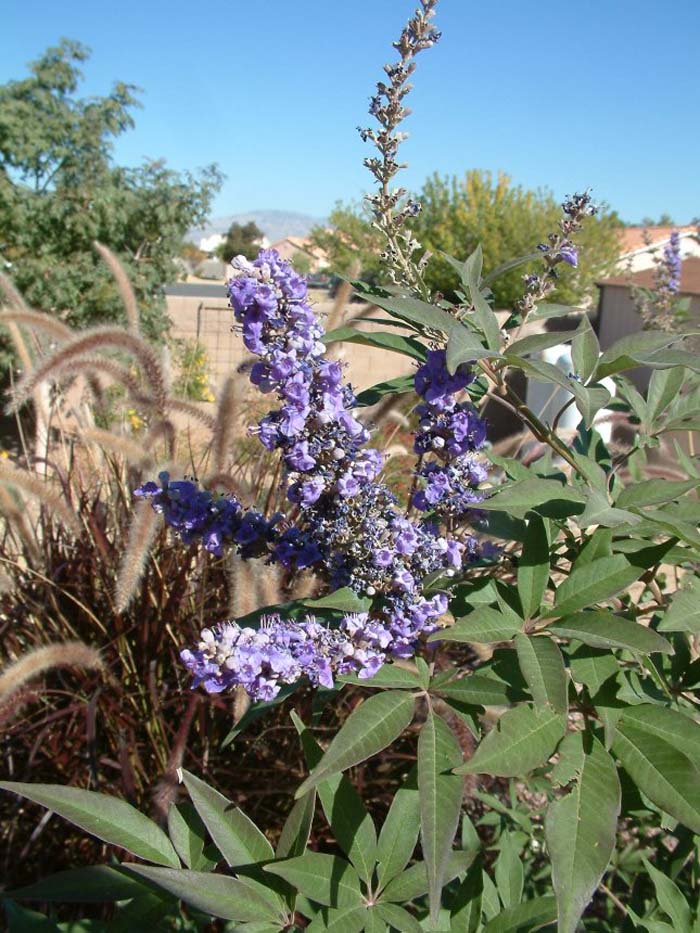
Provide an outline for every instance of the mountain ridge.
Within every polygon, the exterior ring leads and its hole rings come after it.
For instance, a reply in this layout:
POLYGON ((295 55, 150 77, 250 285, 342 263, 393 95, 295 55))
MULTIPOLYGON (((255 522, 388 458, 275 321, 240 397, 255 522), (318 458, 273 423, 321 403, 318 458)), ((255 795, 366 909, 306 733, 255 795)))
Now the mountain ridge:
POLYGON ((197 244, 200 239, 216 234, 225 234, 233 222, 243 224, 254 222, 271 243, 288 236, 306 237, 314 226, 326 224, 325 219, 298 212, 266 209, 221 216, 212 219, 202 227, 189 229, 185 238, 197 244))

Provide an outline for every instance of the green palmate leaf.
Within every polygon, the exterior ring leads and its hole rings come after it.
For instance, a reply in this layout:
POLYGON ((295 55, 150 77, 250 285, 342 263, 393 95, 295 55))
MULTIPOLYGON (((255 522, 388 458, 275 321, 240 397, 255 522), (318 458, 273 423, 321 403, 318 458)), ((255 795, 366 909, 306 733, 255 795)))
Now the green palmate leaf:
MULTIPOLYGON (((381 903, 391 902, 405 903, 428 893, 429 885, 429 879, 426 863, 422 861, 414 864, 388 883, 380 898, 381 903)), ((446 885, 455 878, 467 871, 475 857, 475 852, 453 851, 450 855, 444 881, 446 885)))
POLYGON ((398 689, 415 689, 421 686, 420 677, 417 671, 413 671, 395 664, 385 664, 371 677, 362 679, 354 675, 341 675, 336 678, 339 683, 353 684, 359 686, 383 689, 387 688, 398 689))
POLYGON ((217 847, 229 866, 233 867, 266 861, 274 857, 273 848, 264 835, 246 815, 223 795, 187 771, 183 771, 183 780, 195 807, 217 847))
POLYGON ((195 870, 204 871, 211 870, 217 863, 209 858, 203 853, 206 840, 206 829, 201 819, 192 805, 185 802, 180 804, 171 804, 168 813, 168 830, 170 838, 178 854, 187 867, 195 870))
POLYGON ((663 504, 671 501, 700 486, 700 480, 695 479, 684 481, 672 481, 665 479, 653 479, 634 483, 626 487, 617 497, 616 504, 622 508, 636 507, 641 508, 663 504))
POLYGON ((550 615, 564 616, 616 596, 638 579, 642 571, 639 567, 632 564, 624 555, 619 554, 608 557, 602 557, 582 567, 576 567, 557 589, 555 597, 555 606, 550 615))
POLYGON ((501 335, 500 326, 497 318, 491 306, 479 289, 470 286, 470 296, 473 306, 472 320, 484 335, 487 345, 490 349, 495 351, 499 348, 501 340, 501 335))
POLYGON ((601 385, 595 384, 590 384, 585 387, 574 381, 571 390, 574 396, 576 406, 582 416, 585 425, 588 429, 592 426, 594 419, 598 412, 607 405, 612 396, 608 389, 601 385))
POLYGON ((483 913, 488 921, 502 914, 502 907, 496 886, 484 869, 482 876, 482 883, 483 887, 482 894, 482 905, 483 913))
POLYGON ((381 751, 398 737, 412 720, 414 712, 414 698, 403 691, 388 691, 370 697, 353 711, 334 738, 322 759, 296 793, 297 798, 332 774, 346 769, 381 751))
POLYGON ((538 359, 529 359, 511 354, 510 350, 505 357, 509 365, 520 369, 536 381, 558 385, 572 394, 578 383, 561 369, 555 365, 538 359))
POLYGON ((125 868, 150 881, 169 893, 201 911, 221 919, 244 921, 276 921, 284 925, 280 899, 272 892, 268 892, 260 885, 218 874, 162 868, 135 864, 125 864, 125 868))
POLYGON ((593 532, 590 538, 586 543, 576 558, 573 567, 576 568, 584 566, 601 557, 612 556, 612 531, 607 528, 600 528, 593 532))
POLYGON ((591 490, 584 512, 574 518, 577 525, 581 528, 587 528, 594 524, 607 527, 615 527, 625 524, 635 525, 641 522, 641 518, 636 514, 623 509, 613 507, 608 500, 607 495, 598 489, 591 490))
POLYGON ((678 538, 696 550, 700 550, 700 534, 695 524, 685 521, 667 510, 655 509, 649 509, 644 512, 645 518, 649 519, 656 534, 665 534, 678 538))
POLYGON ((520 902, 522 897, 524 880, 523 866, 520 857, 520 848, 515 842, 511 833, 503 833, 499 841, 500 852, 494 867, 494 872, 497 888, 501 901, 506 908, 517 906, 520 902))
POLYGON ((652 365, 654 359, 661 359, 659 352, 675 344, 681 343, 684 338, 678 335, 665 334, 648 331, 643 331, 622 338, 617 341, 602 354, 596 368, 595 376, 598 380, 622 371, 633 368, 641 364, 652 365))
POLYGON ((442 629, 430 636, 428 641, 453 641, 473 643, 492 643, 510 640, 522 629, 522 620, 517 620, 510 614, 506 615, 502 611, 486 606, 480 606, 468 615, 460 619, 453 625, 442 629))
POLYGON ((679 395, 681 388, 686 377, 686 371, 681 367, 670 369, 656 370, 652 373, 647 394, 647 422, 645 426, 649 431, 656 420, 679 395))
POLYGON ((507 684, 493 678, 475 674, 471 674, 435 687, 435 692, 441 695, 470 705, 491 706, 507 705, 510 701, 510 691, 507 684))
POLYGON ((350 326, 343 326, 324 334, 323 343, 329 345, 335 342, 348 342, 387 350, 405 355, 423 362, 426 358, 426 347, 414 338, 388 332, 378 331, 360 331, 350 326))
POLYGON ((691 933, 692 913, 687 901, 674 881, 651 864, 647 859, 643 859, 645 867, 654 885, 659 905, 672 921, 674 933, 691 933))
POLYGON ((417 762, 420 805, 421 845, 428 873, 430 910, 433 920, 437 919, 447 865, 459 821, 463 791, 463 780, 452 771, 462 762, 462 755, 456 739, 446 723, 430 709, 424 725, 419 735, 417 762))
POLYGON ((388 933, 388 927, 386 922, 380 915, 377 904, 367 909, 366 914, 366 921, 364 927, 365 933, 388 933))
POLYGON ((600 346, 596 335, 587 317, 581 320, 572 342, 572 360, 575 372, 586 383, 596 368, 600 352, 600 346))
POLYGON ((618 673, 619 665, 615 656, 608 650, 594 649, 587 646, 581 646, 569 659, 571 674, 575 682, 585 684, 592 698, 598 692, 605 682, 618 673))
POLYGON ((658 627, 658 631, 669 632, 688 632, 694 634, 700 634, 700 578, 692 577, 688 584, 674 594, 669 607, 658 627))
POLYGON ((265 866, 265 871, 280 876, 313 901, 326 906, 344 907, 360 905, 362 901, 359 877, 354 869, 347 861, 338 857, 316 852, 306 852, 304 855, 281 862, 276 862, 265 866))
POLYGON ((460 364, 481 359, 497 356, 496 352, 483 346, 478 336, 466 325, 462 324, 452 330, 449 336, 446 349, 446 363, 448 371, 453 375, 460 364))
POLYGON ((521 705, 506 712, 499 720, 496 726, 485 737, 470 760, 457 769, 457 773, 485 773, 502 777, 521 776, 542 764, 552 755, 565 732, 566 717, 547 707, 532 707, 528 705, 521 705))
POLYGON ((529 521, 517 572, 517 589, 525 619, 531 619, 537 615, 549 580, 550 563, 549 556, 549 540, 545 523, 541 517, 535 515, 529 521))
POLYGON ((547 844, 552 862, 553 883, 558 903, 558 930, 562 933, 574 933, 580 917, 596 889, 608 865, 615 843, 621 799, 620 784, 614 762, 598 741, 589 735, 576 733, 568 735, 560 747, 561 759, 570 759, 570 766, 575 775, 574 782, 569 794, 552 802, 547 813, 545 828, 547 844))
POLYGON ((403 785, 397 790, 379 835, 377 850, 377 870, 378 886, 381 891, 389 882, 403 871, 413 855, 420 830, 420 807, 417 780, 417 769, 413 768, 403 785))
POLYGON ((479 509, 504 511, 518 518, 524 518, 527 512, 545 505, 560 504, 571 506, 571 513, 583 511, 585 498, 583 494, 570 486, 566 486, 556 480, 550 479, 531 478, 497 489, 495 493, 479 504, 479 509))
POLYGON ((480 242, 470 255, 466 259, 463 266, 462 277, 462 282, 468 290, 479 289, 481 285, 481 279, 483 268, 483 250, 480 242))
POLYGON ((390 312, 413 325, 419 325, 419 329, 426 328, 435 331, 439 331, 446 335, 450 334, 457 323, 455 316, 444 310, 426 302, 414 298, 402 296, 385 296, 363 293, 359 293, 359 297, 390 312))
POLYGON ((61 933, 61 929, 54 921, 35 911, 22 907, 10 900, 5 900, 3 906, 8 924, 7 933, 61 933))
POLYGON ((509 356, 523 356, 569 342, 572 338, 571 332, 545 332, 527 336, 513 342, 508 348, 508 352, 509 356))
POLYGON ((368 597, 361 597, 349 587, 343 587, 319 599, 303 601, 304 606, 319 609, 334 609, 343 612, 364 612, 368 611, 372 603, 372 599, 368 597))
POLYGON ((524 634, 518 634, 515 638, 515 645, 520 667, 536 706, 550 706, 555 712, 566 713, 568 709, 568 678, 561 653, 555 642, 547 636, 530 637, 524 634))
POLYGON ((298 857, 305 851, 309 838, 315 810, 316 800, 316 792, 312 790, 295 802, 282 830, 276 850, 276 857, 280 859, 298 857))
POLYGON ((481 922, 483 882, 483 869, 482 860, 478 859, 470 869, 455 895, 451 912, 451 929, 463 933, 477 933, 481 922))
POLYGON ((695 761, 700 761, 700 725, 688 716, 684 714, 671 709, 653 704, 641 704, 624 710, 625 722, 645 731, 650 735, 661 738, 695 761))
POLYGON ((643 520, 635 513, 613 507, 604 492, 598 489, 591 489, 584 511, 579 515, 575 516, 574 520, 580 529, 584 529, 594 525, 613 528, 622 525, 634 525, 639 523, 643 520))
MULTIPOLYGON (((377 836, 374 823, 350 781, 344 775, 335 774, 318 784, 316 788, 327 820, 338 843, 365 882, 371 884, 377 853, 377 836)), ((299 717, 293 711, 292 716, 295 726, 301 737, 307 763, 311 769, 316 766, 323 756, 323 751, 299 717)), ((310 791, 306 797, 314 792, 310 791)))
POLYGON ((160 865, 179 867, 180 863, 176 852, 167 836, 158 826, 126 802, 100 793, 60 785, 36 784, 2 781, 0 788, 13 792, 45 807, 89 833, 110 844, 120 847, 137 856, 160 865))
POLYGON ((7 892, 7 896, 18 899, 68 903, 100 903, 124 900, 139 896, 149 889, 146 885, 121 869, 105 865, 98 865, 58 872, 38 882, 7 892))
POLYGON ((487 923, 483 929, 483 933, 514 933, 522 931, 534 931, 556 921, 557 915, 557 905, 554 897, 542 896, 502 911, 487 923))
POLYGON ((396 904, 382 903, 377 905, 376 909, 382 918, 394 929, 402 933, 422 933, 423 928, 417 920, 403 908, 396 904))
POLYGON ((314 918, 307 928, 308 933, 322 933, 322 931, 332 931, 332 933, 358 933, 363 929, 368 930, 367 924, 369 917, 369 912, 365 905, 337 908, 325 908, 314 918))
POLYGON ((643 793, 655 804, 696 833, 700 833, 700 772, 689 758, 671 743, 642 727, 636 722, 627 721, 625 712, 618 722, 613 744, 613 751, 622 763, 630 777, 643 793))
MULTIPOLYGON (((169 894, 161 890, 155 889, 132 899, 128 903, 120 905, 109 925, 105 925, 105 933, 132 933, 136 930, 156 930, 160 933, 164 925, 162 921, 166 918, 168 914, 172 915, 177 909, 174 898, 169 894)), ((60 927, 67 933, 80 933, 72 924, 60 927)))
POLYGON ((673 649, 669 642, 651 629, 638 623, 618 617, 609 611, 599 610, 592 610, 567 616, 560 621, 549 626, 546 630, 561 637, 576 639, 589 646, 596 648, 626 649, 639 652, 673 654, 673 649))
POLYGON ((369 388, 364 390, 357 395, 357 407, 370 407, 379 403, 388 395, 399 395, 414 392, 414 377, 411 373, 410 375, 400 376, 379 383, 369 388))

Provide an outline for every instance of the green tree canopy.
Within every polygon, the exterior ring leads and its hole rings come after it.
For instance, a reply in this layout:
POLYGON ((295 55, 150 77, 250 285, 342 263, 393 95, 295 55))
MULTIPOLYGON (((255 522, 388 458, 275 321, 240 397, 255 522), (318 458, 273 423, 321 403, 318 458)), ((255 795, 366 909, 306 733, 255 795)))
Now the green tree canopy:
POLYGON ((75 327, 122 320, 122 308, 112 278, 92 245, 97 239, 106 245, 123 261, 140 303, 144 333, 157 340, 167 331, 163 285, 178 276, 177 258, 186 229, 204 222, 222 177, 214 164, 193 174, 170 171, 162 161, 150 161, 134 168, 116 166, 111 155, 116 136, 133 126, 132 110, 137 106, 136 88, 118 81, 106 97, 79 98, 78 91, 82 76, 79 65, 89 57, 89 50, 79 43, 65 39, 30 65, 30 76, 0 86, 0 261, 29 303, 40 310, 55 313, 75 327))
MULTIPOLYGON (((422 203, 422 212, 413 222, 413 231, 424 248, 434 254, 426 269, 426 280, 431 289, 449 295, 458 287, 457 274, 438 253, 443 252, 463 260, 481 243, 484 254, 484 267, 486 271, 516 256, 531 253, 557 225, 561 217, 560 205, 552 193, 546 190, 533 191, 513 185, 508 175, 472 170, 460 178, 432 175, 413 197, 422 203)), ((353 261, 360 263, 364 280, 383 282, 379 234, 374 230, 368 217, 357 205, 337 205, 330 217, 331 231, 316 229, 313 233, 315 242, 329 253, 334 270, 343 275, 348 273, 353 261)), ((609 271, 617 259, 619 251, 616 230, 622 225, 616 214, 604 209, 589 222, 577 240, 580 246, 578 268, 564 270, 555 298, 562 303, 577 303, 592 295, 596 279, 609 271)), ((494 282, 496 306, 505 308, 513 305, 523 292, 522 277, 530 268, 522 265, 494 282)))
POLYGON ((264 234, 253 221, 243 225, 236 222, 232 223, 228 230, 225 238, 216 251, 220 259, 227 263, 231 261, 235 256, 242 255, 249 259, 253 259, 259 250, 264 234))

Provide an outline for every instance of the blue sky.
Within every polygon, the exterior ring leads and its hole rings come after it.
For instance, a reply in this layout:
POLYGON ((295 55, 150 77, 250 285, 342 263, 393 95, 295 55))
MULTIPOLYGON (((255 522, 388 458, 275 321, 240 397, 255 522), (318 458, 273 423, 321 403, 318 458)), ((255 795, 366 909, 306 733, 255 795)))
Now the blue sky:
MULTIPOLYGON (((383 63, 392 59, 390 45, 413 6, 412 0, 219 0, 200 5, 180 0, 125 0, 109 4, 83 0, 4 0, 0 38, 0 82, 25 75, 25 64, 61 36, 79 39, 92 48, 83 94, 104 94, 117 78, 141 86, 143 109, 136 112, 136 127, 118 141, 114 155, 123 164, 135 164, 145 157, 162 157, 179 170, 217 162, 228 177, 214 208, 214 215, 267 208, 326 215, 337 199, 358 199, 371 183, 361 161, 368 151, 353 128, 368 121, 366 106, 383 63)), ((630 222, 667 212, 680 224, 700 215, 700 82, 697 69, 700 17, 699 0, 572 0, 559 4, 514 0, 440 0, 437 19, 443 41, 419 58, 404 156, 410 163, 403 182, 414 189, 432 172, 460 174, 470 168, 504 170, 525 187, 550 187, 558 197, 589 186, 630 222)))

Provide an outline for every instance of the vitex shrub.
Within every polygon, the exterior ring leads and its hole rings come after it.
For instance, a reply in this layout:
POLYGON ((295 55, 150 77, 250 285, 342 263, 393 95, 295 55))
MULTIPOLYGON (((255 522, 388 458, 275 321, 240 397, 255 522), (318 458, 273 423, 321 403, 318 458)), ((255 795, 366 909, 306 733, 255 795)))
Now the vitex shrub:
POLYGON ((287 501, 273 512, 165 472, 134 489, 187 545, 283 568, 290 578, 313 576, 323 586, 320 598, 292 601, 205 628, 194 644, 182 644, 181 662, 207 694, 246 691, 253 717, 304 682, 331 692, 357 682, 374 691, 356 707, 324 748, 295 714, 309 768, 276 845, 232 802, 190 773, 180 773, 192 804, 170 804, 167 833, 125 803, 80 789, 4 782, 3 787, 38 802, 139 859, 50 878, 12 894, 16 900, 128 900, 112 921, 167 914, 179 898, 196 918, 219 917, 241 930, 533 930, 550 925, 568 933, 587 915, 594 929, 698 930, 697 896, 692 895, 700 820, 700 727, 697 721, 700 531, 700 464, 693 451, 693 433, 700 423, 700 360, 686 348, 687 335, 649 330, 624 338, 602 353, 586 311, 548 304, 561 270, 578 264, 576 235, 594 209, 588 192, 566 199, 559 228, 527 255, 494 270, 483 270, 480 252, 449 260, 459 272, 463 288, 454 303, 429 293, 422 277, 428 258, 410 233, 410 220, 421 208, 393 185, 415 56, 440 38, 432 24, 436 0, 423 0, 401 36, 369 109, 378 126, 360 132, 377 150, 366 162, 379 187, 368 201, 387 244, 382 257, 395 286, 359 291, 388 315, 394 330, 364 332, 345 326, 327 334, 307 298, 305 279, 270 249, 251 261, 235 259, 228 291, 235 322, 255 362, 249 378, 273 402, 252 433, 280 462, 279 482, 287 501), (384 457, 372 443, 370 404, 413 393, 417 397, 412 484, 407 503, 401 505, 383 480, 384 457), (411 727, 418 733, 415 769, 397 793, 379 830, 344 772, 383 751, 411 727), (327 346, 345 339, 403 354, 416 365, 414 374, 356 395, 327 346), (515 371, 567 392, 581 419, 567 434, 526 406, 507 377, 515 371), (528 459, 490 454, 481 408, 494 398, 522 420, 528 459), (522 297, 502 322, 492 308, 490 282, 519 263, 525 267, 522 297), (336 844, 332 853, 307 846, 318 798, 336 844), (521 334, 524 324, 571 315, 581 318, 577 329, 521 334), (625 423, 626 435, 605 443, 595 421, 604 409, 625 423), (570 342, 571 373, 539 360, 537 352, 570 342), (621 374, 640 366, 652 371, 645 396, 621 374), (499 793, 485 792, 474 775, 500 778, 499 793), (458 646, 476 646, 479 660, 461 664, 458 646))

